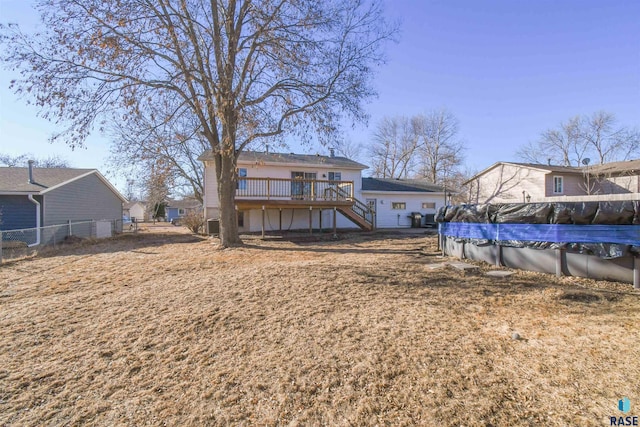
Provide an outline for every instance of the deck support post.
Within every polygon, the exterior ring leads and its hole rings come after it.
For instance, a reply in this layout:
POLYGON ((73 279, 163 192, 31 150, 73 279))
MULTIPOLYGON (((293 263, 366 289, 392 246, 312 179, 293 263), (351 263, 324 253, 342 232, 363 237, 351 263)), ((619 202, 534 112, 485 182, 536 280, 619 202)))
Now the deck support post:
POLYGON ((319 227, 320 233, 321 235, 323 230, 322 223, 322 210, 320 207, 319 212, 319 227))
POLYGON ((312 233, 312 212, 313 210, 312 206, 309 206, 309 230, 310 236, 312 233))
POLYGON ((633 283, 634 289, 640 289, 640 256, 636 255, 634 258, 633 280, 633 283))
POLYGON ((279 231, 282 232, 282 208, 280 208, 279 211, 279 231))
POLYGON ((262 229, 261 227, 262 233, 262 239, 266 238, 265 237, 265 207, 263 204, 262 209, 262 229))
POLYGON ((337 238, 337 207, 334 207, 333 212, 333 237, 336 238, 337 238))

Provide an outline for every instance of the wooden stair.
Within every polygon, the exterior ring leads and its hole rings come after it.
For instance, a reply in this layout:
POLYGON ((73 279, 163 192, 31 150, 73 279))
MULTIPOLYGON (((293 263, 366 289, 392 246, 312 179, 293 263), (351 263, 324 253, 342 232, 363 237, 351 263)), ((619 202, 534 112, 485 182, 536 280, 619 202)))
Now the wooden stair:
POLYGON ((375 211, 366 204, 352 196, 341 188, 338 187, 328 189, 329 192, 335 193, 338 199, 346 200, 352 203, 350 206, 345 206, 337 208, 342 214, 364 230, 371 231, 375 228, 375 211))
POLYGON ((366 231, 371 231, 375 228, 373 222, 368 220, 364 217, 356 212, 352 207, 340 207, 336 209, 346 217, 357 225, 362 229, 366 231))

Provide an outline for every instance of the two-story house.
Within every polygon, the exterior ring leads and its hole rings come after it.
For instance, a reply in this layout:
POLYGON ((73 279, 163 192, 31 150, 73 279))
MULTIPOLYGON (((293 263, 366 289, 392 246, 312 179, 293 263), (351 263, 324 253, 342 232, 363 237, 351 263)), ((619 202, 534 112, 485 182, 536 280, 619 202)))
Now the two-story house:
MULTIPOLYGON (((370 178, 362 178, 362 171, 368 167, 345 157, 336 156, 293 154, 246 151, 240 154, 237 163, 238 179, 236 193, 236 206, 239 229, 244 232, 302 230, 361 227, 364 231, 376 228, 405 228, 415 226, 415 214, 420 213, 420 226, 429 225, 435 213, 445 202, 445 193, 442 188, 419 180, 397 180, 370 178)), ((210 150, 198 157, 205 164, 204 187, 204 214, 206 219, 219 218, 217 183, 213 158, 210 150)))

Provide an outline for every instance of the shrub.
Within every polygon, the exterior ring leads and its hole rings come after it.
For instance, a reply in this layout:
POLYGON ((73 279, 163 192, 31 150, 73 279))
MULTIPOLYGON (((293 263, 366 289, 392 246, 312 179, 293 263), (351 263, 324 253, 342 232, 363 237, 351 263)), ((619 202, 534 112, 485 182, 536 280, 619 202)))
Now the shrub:
POLYGON ((204 226, 205 224, 202 212, 200 211, 188 211, 181 220, 181 223, 187 227, 191 231, 196 234, 197 234, 204 230, 204 226))

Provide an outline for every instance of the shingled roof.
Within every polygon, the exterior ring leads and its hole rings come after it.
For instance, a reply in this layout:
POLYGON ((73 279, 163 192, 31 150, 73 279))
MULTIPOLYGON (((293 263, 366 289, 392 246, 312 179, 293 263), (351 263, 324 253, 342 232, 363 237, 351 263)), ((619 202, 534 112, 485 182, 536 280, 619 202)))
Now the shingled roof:
POLYGON ((5 193, 39 193, 97 171, 96 169, 49 168, 33 168, 33 182, 29 183, 29 169, 25 167, 0 167, 0 192, 5 193))
POLYGON ((608 175, 612 176, 625 175, 640 175, 640 159, 633 160, 614 162, 591 166, 589 169, 590 174, 597 175, 608 175))
POLYGON ((362 178, 362 191, 399 192, 443 192, 442 186, 441 186, 422 180, 400 179, 376 178, 362 178))
MULTIPOLYGON (((361 170, 369 167, 344 157, 336 156, 326 156, 317 154, 313 155, 286 153, 271 153, 251 151, 243 151, 238 158, 238 164, 256 163, 263 164, 285 164, 308 165, 319 166, 329 168, 356 169, 361 170)), ((207 150, 197 159, 202 161, 209 160, 213 160, 212 150, 207 150)))
POLYGON ((94 174, 124 202, 126 202, 126 198, 96 169, 54 168, 40 168, 34 167, 32 170, 33 181, 29 183, 29 168, 23 167, 0 167, 0 194, 6 195, 35 194, 43 194, 54 189, 72 182, 78 179, 94 174))

